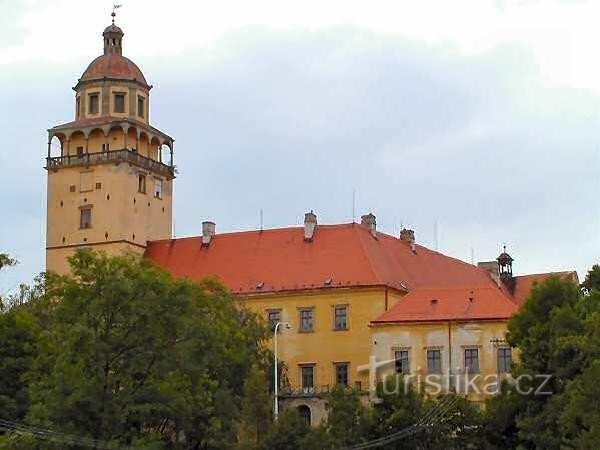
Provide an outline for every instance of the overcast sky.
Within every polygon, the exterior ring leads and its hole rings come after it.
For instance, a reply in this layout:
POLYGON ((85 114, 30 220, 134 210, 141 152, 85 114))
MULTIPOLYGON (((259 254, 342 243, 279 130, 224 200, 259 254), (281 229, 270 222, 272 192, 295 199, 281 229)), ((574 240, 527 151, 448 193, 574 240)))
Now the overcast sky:
MULTIPOLYGON (((202 219, 214 219, 219 232, 257 228, 262 208, 265 227, 299 225, 306 210, 314 209, 320 223, 351 222, 353 189, 356 193, 356 217, 372 210, 381 230, 397 235, 402 224, 415 229, 418 242, 470 262, 496 258, 504 241, 514 259, 516 273, 577 269, 581 278, 589 266, 600 261, 600 26, 600 1, 399 1, 303 0, 171 1, 122 0, 116 23, 125 30, 124 55, 136 61, 153 87, 151 98, 151 122, 174 137, 179 176, 176 181, 174 215, 176 237, 200 234, 202 219)), ((0 292, 4 293, 44 269, 46 128, 73 119, 73 86, 89 62, 102 51, 101 31, 110 21, 111 1, 0 0, 0 130, 3 138, 0 162, 2 169, 0 248, 21 260, 19 266, 0 275, 0 292)))

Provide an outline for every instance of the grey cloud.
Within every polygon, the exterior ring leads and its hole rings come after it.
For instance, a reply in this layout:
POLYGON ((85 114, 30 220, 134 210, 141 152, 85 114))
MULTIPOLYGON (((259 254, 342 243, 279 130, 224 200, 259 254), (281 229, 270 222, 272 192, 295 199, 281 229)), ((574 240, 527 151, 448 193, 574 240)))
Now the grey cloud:
MULTIPOLYGON (((531 54, 518 46, 502 46, 480 56, 463 57, 449 46, 431 46, 345 27, 317 33, 299 31, 283 33, 253 28, 233 33, 209 49, 193 49, 182 55, 140 59, 131 54, 153 84, 152 117, 156 125, 176 137, 176 162, 181 173, 176 183, 175 224, 177 235, 199 234, 202 219, 214 218, 220 231, 258 227, 260 209, 264 209, 266 227, 299 224, 304 210, 315 209, 321 222, 351 221, 353 188, 357 190, 357 214, 373 209, 381 229, 397 234, 400 224, 415 226, 419 240, 433 246, 433 223, 438 222, 441 250, 468 260, 473 246, 477 260, 495 257, 500 244, 507 240, 517 260, 517 270, 527 272, 575 268, 582 272, 598 259, 600 212, 597 206, 599 159, 597 149, 598 97, 584 91, 544 87, 531 54)), ((71 81, 63 75, 82 71, 82 67, 54 68, 54 84, 35 93, 39 113, 15 124, 13 118, 25 110, 16 100, 28 93, 18 86, 11 95, 11 112, 0 112, 3 124, 11 122, 13 146, 24 136, 17 159, 2 159, 10 167, 8 181, 21 188, 0 194, 0 201, 15 216, 4 228, 24 235, 0 239, 0 248, 15 248, 34 260, 20 274, 36 271, 43 244, 39 237, 40 212, 23 206, 41 203, 43 197, 34 181, 41 177, 40 158, 44 153, 45 130, 54 119, 69 120, 72 113, 71 81), (26 230, 16 220, 29 220, 26 230)), ((36 82, 48 85, 43 71, 36 82)), ((1 87, 0 98, 8 94, 1 87)))

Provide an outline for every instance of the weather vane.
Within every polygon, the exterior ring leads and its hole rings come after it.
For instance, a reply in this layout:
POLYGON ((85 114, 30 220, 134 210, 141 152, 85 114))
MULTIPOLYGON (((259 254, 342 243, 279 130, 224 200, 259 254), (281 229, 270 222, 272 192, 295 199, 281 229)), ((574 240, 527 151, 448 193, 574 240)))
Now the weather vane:
POLYGON ((111 14, 112 18, 112 22, 113 26, 115 24, 116 10, 123 6, 121 5, 123 4, 113 4, 113 10, 111 14))

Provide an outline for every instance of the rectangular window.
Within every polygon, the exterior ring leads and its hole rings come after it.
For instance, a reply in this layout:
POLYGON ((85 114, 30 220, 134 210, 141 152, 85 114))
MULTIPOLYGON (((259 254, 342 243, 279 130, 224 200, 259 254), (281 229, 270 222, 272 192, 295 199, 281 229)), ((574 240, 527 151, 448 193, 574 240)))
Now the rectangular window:
POLYGON ((312 392, 314 388, 314 366, 310 365, 311 366, 301 366, 301 378, 302 388, 304 392, 312 392))
POLYGON ((96 94, 90 94, 89 97, 89 103, 88 101, 89 108, 88 110, 89 114, 97 114, 99 111, 99 96, 96 92, 96 94))
POLYGON ((349 380, 348 381, 349 367, 349 363, 336 363, 335 366, 336 384, 343 386, 348 386, 349 380))
POLYGON ((154 197, 160 199, 162 198, 163 190, 163 183, 161 179, 155 179, 154 182, 154 197))
POLYGON ((334 306, 334 330, 347 330, 347 313, 348 309, 347 306, 334 306))
POLYGON ((79 120, 81 113, 81 99, 82 98, 78 97, 76 99, 76 118, 78 118, 79 120))
POLYGON ((114 98, 114 111, 117 113, 125 113, 125 93, 115 93, 114 98))
POLYGON ((106 143, 102 144, 102 151, 104 152, 108 152, 110 148, 110 144, 109 143, 106 143))
POLYGON ((92 224, 92 208, 90 207, 84 207, 80 209, 80 228, 83 229, 91 228, 92 224))
POLYGON ((427 363, 428 373, 442 373, 441 362, 441 350, 437 349, 427 349, 427 363))
POLYGON ((313 321, 313 309, 303 309, 299 311, 300 319, 300 328, 299 328, 301 332, 312 332, 314 324, 313 321))
POLYGON ((137 113, 140 118, 144 118, 145 114, 145 98, 141 96, 138 96, 137 105, 137 113))
POLYGON ((465 357, 465 371, 472 373, 479 373, 479 353, 478 349, 465 349, 464 353, 465 357))
POLYGON ((395 367, 396 373, 405 374, 410 373, 409 356, 409 350, 399 350, 395 352, 395 367))
POLYGON ((84 147, 82 146, 78 146, 76 149, 77 156, 80 158, 82 158, 84 154, 84 147))
POLYGON ((142 193, 146 193, 146 176, 143 174, 139 174, 138 177, 138 192, 142 193))
POLYGON ((512 349, 509 347, 502 347, 497 349, 497 364, 499 373, 510 373, 512 365, 512 349))
POLYGON ((269 310, 268 313, 268 320, 271 330, 274 331, 276 324, 281 321, 281 311, 279 310, 269 310))

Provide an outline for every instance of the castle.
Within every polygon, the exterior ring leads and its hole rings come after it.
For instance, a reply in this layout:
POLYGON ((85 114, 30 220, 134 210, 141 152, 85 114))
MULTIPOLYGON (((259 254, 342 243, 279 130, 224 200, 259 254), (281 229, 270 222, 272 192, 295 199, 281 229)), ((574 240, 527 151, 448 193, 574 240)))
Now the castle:
MULTIPOLYGON (((377 231, 376 216, 366 213, 358 223, 320 225, 314 212, 306 212, 304 223, 297 227, 217 234, 215 222, 203 222, 201 236, 172 239, 172 197, 175 172, 173 156, 174 138, 150 125, 150 86, 136 64, 123 55, 123 30, 113 23, 103 32, 103 54, 91 62, 75 86, 75 120, 49 129, 47 164, 47 271, 68 273, 67 257, 78 248, 87 247, 113 254, 131 250, 178 276, 199 280, 207 276, 218 276, 237 298, 272 323, 290 323, 278 331, 279 357, 286 367, 286 382, 281 385, 280 403, 297 409, 309 423, 317 424, 326 416, 327 393, 333 385, 351 386, 366 393, 376 380, 388 373, 401 373, 408 376, 448 373, 459 377, 474 374, 503 375, 510 372, 514 355, 505 338, 507 321, 517 310, 535 284, 551 274, 513 276, 513 260, 505 251, 495 260, 474 266, 419 245, 412 230, 403 229, 398 237, 377 231), (52 142, 60 142, 60 154, 52 154, 52 142)), ((482 402, 487 394, 474 390, 465 393, 473 402, 482 402)), ((561 272, 559 276, 576 277, 575 272, 561 272)))

